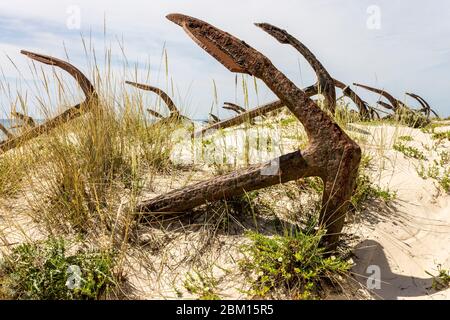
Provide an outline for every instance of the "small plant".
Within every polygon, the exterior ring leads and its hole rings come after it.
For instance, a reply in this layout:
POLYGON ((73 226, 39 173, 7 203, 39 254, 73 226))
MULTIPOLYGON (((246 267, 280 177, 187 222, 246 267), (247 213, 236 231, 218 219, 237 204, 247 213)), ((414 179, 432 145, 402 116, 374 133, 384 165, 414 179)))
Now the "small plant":
POLYGON ((401 143, 398 143, 393 146, 394 150, 395 150, 402 153, 407 157, 416 159, 421 160, 426 160, 426 158, 424 154, 419 150, 416 148, 411 146, 407 146, 401 143))
POLYGON ((350 264, 340 258, 332 256, 328 257, 324 249, 319 246, 323 233, 313 235, 299 231, 295 231, 291 234, 270 237, 249 231, 247 236, 252 242, 243 246, 243 250, 247 257, 240 262, 242 269, 255 275, 250 281, 251 288, 250 294, 259 297, 267 297, 280 290, 287 291, 292 298, 305 299, 319 298, 319 292, 322 284, 327 280, 333 282, 350 270, 350 264))
POLYGON ((429 166, 427 173, 427 176, 433 179, 438 179, 440 172, 439 168, 436 162, 433 165, 429 166))
POLYGON ((445 192, 449 193, 450 191, 450 170, 447 170, 442 177, 438 179, 438 181, 439 185, 443 188, 445 192))
POLYGON ((353 207, 357 210, 361 209, 363 205, 367 200, 372 199, 380 199, 386 202, 390 202, 396 198, 396 193, 391 191, 387 189, 384 189, 379 186, 374 184, 371 180, 369 176, 364 172, 370 165, 371 157, 366 155, 363 155, 359 169, 358 176, 356 182, 356 186, 351 199, 351 203, 353 207))
POLYGON ((431 123, 426 126, 422 128, 419 129, 424 133, 426 133, 430 134, 434 133, 436 128, 439 127, 439 124, 435 123, 431 123))
POLYGON ((184 286, 188 291, 190 293, 198 295, 199 300, 220 300, 220 297, 215 292, 217 284, 217 280, 212 276, 208 276, 202 275, 198 272, 194 272, 196 274, 188 273, 185 281, 184 282, 184 286))
POLYGON ((442 265, 438 265, 437 268, 438 274, 439 275, 435 276, 429 272, 425 272, 428 274, 433 277, 432 288, 436 290, 443 290, 450 287, 450 271, 442 268, 442 265))
POLYGON ((444 140, 446 139, 450 141, 450 131, 446 131, 444 132, 434 133, 432 136, 433 139, 436 140, 444 140))
MULTIPOLYGON (((450 192, 450 169, 444 170, 442 174, 439 165, 444 166, 442 163, 446 163, 447 159, 443 161, 442 157, 439 163, 435 159, 433 165, 429 166, 426 173, 425 168, 422 162, 416 169, 419 176, 424 179, 431 178, 435 180, 442 188, 446 193, 450 192)), ((443 153, 446 154, 446 152, 443 153)))
POLYGON ((450 164, 450 152, 444 151, 439 154, 440 158, 439 164, 443 167, 450 164))
POLYGON ((290 126, 291 125, 295 123, 298 123, 298 121, 295 117, 291 116, 290 117, 284 118, 280 120, 280 125, 284 127, 290 126))
POLYGON ((4 257, 0 265, 0 297, 11 299, 49 299, 53 300, 92 299, 98 299, 102 297, 115 287, 116 283, 112 270, 114 266, 114 259, 112 253, 108 251, 93 251, 77 250, 74 254, 68 255, 65 241, 61 239, 51 239, 44 242, 22 244, 13 249, 12 253, 4 257))
POLYGON ((398 138, 398 139, 402 141, 409 142, 413 141, 413 138, 410 136, 402 136, 398 138))
POLYGON ((419 176, 420 177, 425 180, 428 178, 426 173, 425 170, 425 165, 424 167, 423 163, 420 163, 418 167, 416 167, 416 171, 419 176))

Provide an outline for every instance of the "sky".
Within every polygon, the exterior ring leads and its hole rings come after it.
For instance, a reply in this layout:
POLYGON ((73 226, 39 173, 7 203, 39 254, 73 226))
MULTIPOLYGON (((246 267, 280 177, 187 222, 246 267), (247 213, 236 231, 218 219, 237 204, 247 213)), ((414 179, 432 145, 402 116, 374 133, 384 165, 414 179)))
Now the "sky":
MULTIPOLYGON (((450 117, 450 2, 446 0, 421 1, 417 0, 313 0, 238 0, 217 1, 207 0, 154 0, 150 1, 82 0, 59 1, 39 0, 0 0, 0 117, 6 117, 17 93, 27 97, 27 113, 37 117, 42 115, 36 97, 40 84, 28 59, 18 52, 23 49, 62 58, 69 56, 71 62, 88 74, 92 56, 86 57, 83 47, 83 38, 88 47, 94 48, 98 60, 103 60, 105 48, 110 48, 112 55, 111 68, 114 72, 115 81, 136 80, 167 89, 184 113, 194 118, 205 118, 211 110, 224 119, 232 114, 220 108, 225 101, 234 102, 251 108, 277 98, 259 81, 255 82, 251 77, 237 76, 231 73, 201 49, 177 26, 164 17, 170 13, 183 13, 202 19, 244 40, 265 55, 300 87, 309 86, 316 81, 313 71, 302 57, 292 48, 282 45, 253 25, 256 22, 267 22, 287 30, 312 50, 333 77, 349 84, 357 82, 385 89, 401 100, 414 107, 419 106, 413 99, 405 97, 405 92, 413 92, 425 98, 441 116, 450 117), (167 51, 168 75, 166 74, 162 52, 167 51), (248 93, 248 100, 244 92, 244 80, 248 93)), ((379 96, 361 89, 354 88, 368 103, 375 104, 379 96)), ((41 69, 48 73, 50 67, 46 66, 41 69)))

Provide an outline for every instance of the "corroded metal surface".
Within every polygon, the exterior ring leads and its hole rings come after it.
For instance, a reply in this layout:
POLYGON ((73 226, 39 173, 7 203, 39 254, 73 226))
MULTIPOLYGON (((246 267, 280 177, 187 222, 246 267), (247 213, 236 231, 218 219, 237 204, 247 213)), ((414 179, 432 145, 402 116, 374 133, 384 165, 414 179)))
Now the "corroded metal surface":
POLYGON ((393 107, 394 109, 392 110, 396 111, 401 109, 404 108, 408 109, 408 107, 403 103, 399 100, 397 99, 389 93, 384 90, 379 89, 372 87, 356 83, 354 83, 354 85, 365 89, 375 93, 379 94, 387 99, 393 107))
POLYGON ((335 79, 333 79, 335 87, 341 89, 343 94, 348 97, 354 102, 357 107, 362 118, 363 119, 373 119, 373 114, 370 112, 366 102, 358 95, 347 85, 340 81, 335 79))
POLYGON ((0 123, 0 131, 1 131, 5 134, 8 139, 12 139, 16 136, 10 132, 4 125, 0 123))
POLYGON ((227 102, 225 102, 223 108, 229 110, 236 112, 234 113, 240 114, 246 112, 246 109, 245 109, 238 105, 233 103, 227 102))
POLYGON ((422 108, 420 111, 425 113, 427 117, 428 118, 429 118, 431 113, 432 113, 438 118, 440 118, 438 114, 432 109, 430 105, 425 99, 420 96, 416 94, 411 93, 407 93, 405 94, 415 99, 421 104, 422 108))
POLYGON ((67 72, 77 81, 86 97, 84 101, 68 109, 59 115, 39 125, 37 125, 24 131, 21 135, 8 139, 0 143, 0 151, 5 152, 18 146, 23 143, 32 139, 42 134, 46 133, 62 124, 80 116, 85 112, 89 111, 90 108, 98 104, 98 96, 93 85, 85 75, 81 71, 71 64, 65 61, 49 56, 22 50, 21 53, 34 60, 45 64, 58 67, 67 72))
POLYGON ((288 44, 294 47, 308 62, 315 72, 318 80, 315 86, 318 93, 320 92, 325 98, 325 107, 333 114, 335 113, 336 101, 336 96, 334 80, 333 79, 323 65, 307 47, 297 39, 291 35, 286 31, 267 23, 256 23, 255 25, 263 30, 283 44, 288 44))
POLYGON ((133 86, 142 90, 153 92, 159 96, 165 103, 170 111, 171 115, 176 115, 180 114, 179 110, 178 109, 173 101, 169 96, 169 95, 162 90, 156 87, 148 85, 129 81, 125 81, 125 83, 133 86))
POLYGON ((390 104, 380 100, 381 101, 377 101, 377 104, 385 108, 386 109, 394 111, 396 110, 396 108, 390 104))

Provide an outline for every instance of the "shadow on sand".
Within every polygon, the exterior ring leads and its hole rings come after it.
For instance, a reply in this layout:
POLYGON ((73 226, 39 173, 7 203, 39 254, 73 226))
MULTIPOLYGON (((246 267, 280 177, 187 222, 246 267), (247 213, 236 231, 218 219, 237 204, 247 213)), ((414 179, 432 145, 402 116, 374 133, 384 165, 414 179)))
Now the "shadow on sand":
POLYGON ((368 287, 368 284, 376 285, 374 276, 378 270, 374 271, 373 266, 379 267, 379 273, 381 280, 379 283, 379 288, 374 288, 370 290, 372 296, 376 299, 397 300, 403 298, 417 298, 438 292, 432 288, 433 278, 419 278, 411 276, 406 276, 394 273, 391 269, 383 247, 378 242, 371 240, 365 240, 356 246, 354 252, 356 259, 356 264, 352 271, 355 275, 356 280, 361 283, 364 287, 368 287))

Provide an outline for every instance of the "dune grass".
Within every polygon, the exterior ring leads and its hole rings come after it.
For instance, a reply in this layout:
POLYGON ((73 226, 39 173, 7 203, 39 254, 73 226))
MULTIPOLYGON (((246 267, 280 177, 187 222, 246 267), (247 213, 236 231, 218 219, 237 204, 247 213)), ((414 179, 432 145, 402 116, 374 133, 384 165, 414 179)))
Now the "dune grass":
MULTIPOLYGON (((157 122, 146 113, 147 102, 142 93, 117 84, 111 75, 110 54, 106 54, 106 69, 102 73, 94 61, 90 74, 100 96, 100 104, 91 106, 90 112, 16 148, 0 155, 0 202, 1 206, 0 245, 0 297, 12 299, 100 299, 109 297, 110 292, 122 291, 123 277, 147 277, 143 282, 157 284, 165 295, 170 282, 172 296, 182 297, 186 292, 200 299, 219 299, 221 283, 210 265, 217 260, 221 245, 233 243, 230 250, 244 256, 234 259, 231 268, 241 276, 244 271, 250 275, 243 291, 247 296, 268 298, 283 293, 284 297, 303 299, 321 298, 322 289, 328 284, 335 285, 349 274, 350 265, 344 254, 331 256, 320 247, 321 233, 317 232, 323 184, 319 178, 310 178, 247 193, 243 196, 201 206, 185 217, 158 218, 151 215, 144 217, 134 210, 138 201, 196 181, 197 177, 203 178, 221 174, 305 147, 308 143, 305 132, 297 120, 287 111, 243 125, 239 134, 243 137, 241 146, 232 145, 234 130, 222 130, 199 141, 191 141, 192 125, 175 118, 157 122), (77 291, 67 288, 68 268, 73 265, 80 267, 84 281, 77 291), (178 153, 182 148, 196 154, 196 142, 201 148, 195 163, 180 163, 178 153), (209 152, 219 155, 210 162, 209 152)), ((53 102, 55 109, 48 107, 41 110, 47 119, 77 100, 78 90, 55 70, 41 73, 34 67, 38 91, 35 93, 39 101, 53 102), (56 78, 59 85, 56 102, 50 84, 56 78)), ((371 159, 366 155, 362 162, 349 214, 357 214, 375 198, 387 202, 395 199, 395 192, 378 186, 367 173, 371 159)), ((343 102, 339 105, 335 119, 355 141, 366 144, 368 137, 354 131, 350 124, 367 124, 343 102)), ((415 158, 422 159, 419 151, 401 145, 397 149, 415 158)), ((243 76, 244 105, 248 107, 249 84, 243 76)), ((399 126, 403 125, 393 120, 380 120, 378 124, 399 126)), ((167 52, 164 52, 166 82, 169 82, 167 52)), ((441 178, 443 188, 450 188, 449 178, 441 178)), ((125 297, 140 297, 138 293, 128 293, 125 297)), ((448 156, 442 155, 441 163, 448 163, 448 156)), ((214 82, 214 94, 217 105, 217 89, 214 82)), ((399 140, 412 141, 408 135, 399 140)), ((385 152, 387 147, 380 147, 378 152, 385 152)), ((258 95, 256 80, 253 88, 258 95)), ((158 99, 157 106, 164 108, 158 99)))
POLYGON ((11 253, 3 257, 0 266, 0 297, 8 299, 31 299, 70 300, 74 299, 81 300, 88 300, 104 298, 114 290, 119 279, 113 272, 115 262, 113 252, 96 250, 92 251, 80 248, 72 254, 68 253, 67 243, 62 239, 50 239, 44 242, 24 243, 14 248, 11 253))

